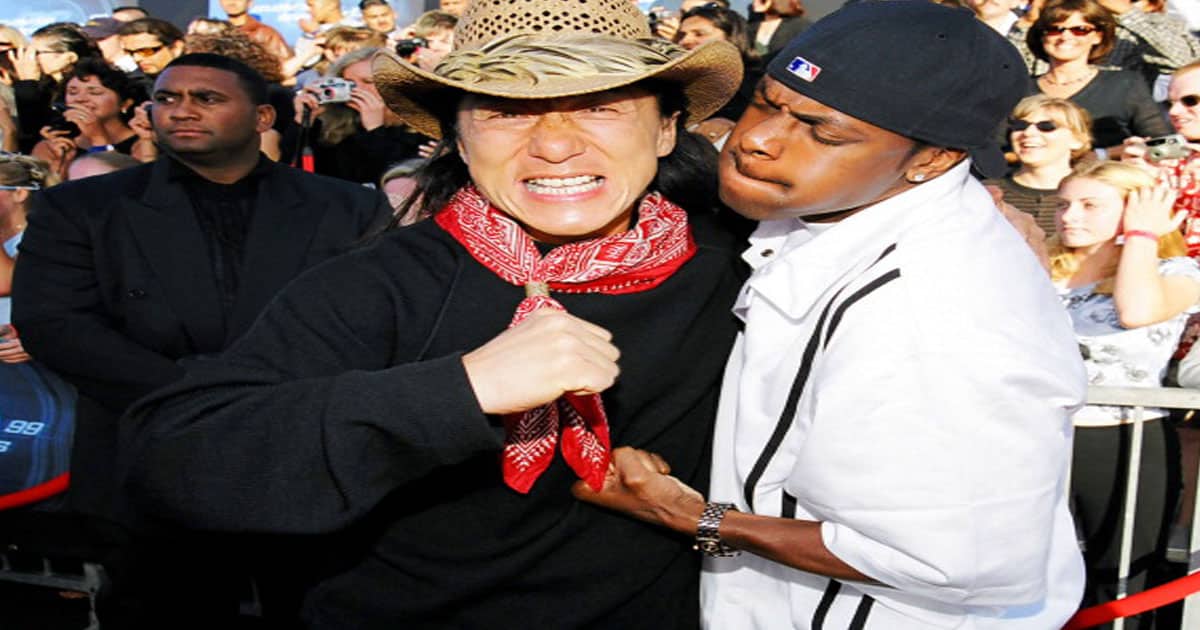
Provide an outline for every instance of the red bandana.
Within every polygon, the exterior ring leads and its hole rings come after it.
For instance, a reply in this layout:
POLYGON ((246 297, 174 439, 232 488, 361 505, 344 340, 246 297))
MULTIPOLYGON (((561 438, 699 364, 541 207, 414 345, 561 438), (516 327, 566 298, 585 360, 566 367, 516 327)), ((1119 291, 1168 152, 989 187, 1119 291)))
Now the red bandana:
MULTIPOLYGON (((633 229, 613 236, 563 244, 542 257, 532 239, 515 221, 491 205, 472 185, 459 190, 444 209, 435 215, 435 221, 467 249, 474 259, 509 283, 526 287, 526 297, 518 306, 510 327, 515 326, 538 308, 566 309, 549 294, 550 290, 566 293, 633 293, 656 287, 696 253, 686 213, 657 193, 646 195, 638 210, 638 223, 633 229)), ((609 464, 611 448, 607 420, 600 395, 565 395, 554 402, 504 418, 506 435, 502 466, 505 483, 522 494, 528 492, 538 477, 549 467, 561 431, 563 460, 596 491, 601 490, 609 464)))

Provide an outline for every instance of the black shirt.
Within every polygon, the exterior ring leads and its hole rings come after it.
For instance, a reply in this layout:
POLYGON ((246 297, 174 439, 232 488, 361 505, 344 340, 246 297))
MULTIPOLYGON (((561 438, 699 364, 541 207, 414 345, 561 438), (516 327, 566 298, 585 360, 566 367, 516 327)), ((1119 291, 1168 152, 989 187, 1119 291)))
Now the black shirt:
POLYGON ((209 251, 212 272, 221 297, 222 312, 227 323, 238 293, 240 270, 244 258, 246 238, 257 200, 258 183, 270 171, 271 161, 260 154, 259 161, 251 172, 236 182, 229 184, 216 183, 205 178, 175 159, 169 158, 169 180, 182 181, 189 197, 209 251))

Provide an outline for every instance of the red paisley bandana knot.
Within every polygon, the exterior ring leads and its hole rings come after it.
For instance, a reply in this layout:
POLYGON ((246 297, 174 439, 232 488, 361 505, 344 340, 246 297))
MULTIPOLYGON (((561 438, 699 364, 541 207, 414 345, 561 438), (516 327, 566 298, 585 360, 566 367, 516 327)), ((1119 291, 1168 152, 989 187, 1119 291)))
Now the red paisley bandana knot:
MULTIPOLYGON (((657 193, 648 194, 639 205, 637 225, 624 233, 561 245, 542 256, 532 238, 514 220, 490 204, 472 185, 462 188, 433 219, 450 234, 480 263, 505 281, 526 288, 526 296, 518 305, 509 327, 517 325, 538 308, 565 309, 549 292, 622 294, 642 291, 657 287, 696 253, 686 213, 657 193)), ((609 466, 611 446, 607 419, 600 395, 565 395, 549 404, 504 418, 506 436, 501 467, 505 483, 518 492, 528 493, 539 476, 549 467, 560 441, 564 461, 593 489, 600 491, 609 466)))

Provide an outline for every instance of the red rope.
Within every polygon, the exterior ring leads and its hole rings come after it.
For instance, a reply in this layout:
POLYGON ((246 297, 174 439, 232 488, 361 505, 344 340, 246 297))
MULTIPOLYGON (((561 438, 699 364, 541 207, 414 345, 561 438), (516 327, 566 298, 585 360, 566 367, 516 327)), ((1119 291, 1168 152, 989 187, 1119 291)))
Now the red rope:
POLYGON ((69 473, 65 473, 39 485, 16 492, 0 496, 0 510, 21 506, 43 500, 66 490, 69 485, 69 473))
POLYGON ((1124 618, 1161 607, 1180 600, 1193 593, 1200 591, 1200 571, 1137 594, 1078 611, 1066 625, 1063 630, 1079 630, 1103 624, 1118 618, 1124 618))

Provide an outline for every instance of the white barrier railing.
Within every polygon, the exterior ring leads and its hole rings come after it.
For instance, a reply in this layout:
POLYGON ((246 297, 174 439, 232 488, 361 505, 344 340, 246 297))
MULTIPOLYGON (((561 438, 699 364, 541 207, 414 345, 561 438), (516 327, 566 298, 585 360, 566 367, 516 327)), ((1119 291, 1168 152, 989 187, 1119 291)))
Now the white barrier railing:
MULTIPOLYGON (((1130 449, 1126 494, 1124 498, 1121 549, 1118 571, 1118 598, 1126 596, 1131 562, 1133 525, 1136 514, 1136 503, 1144 424, 1144 412, 1145 408, 1200 409, 1200 390, 1179 388, 1094 387, 1089 387, 1088 404, 1125 406, 1133 409, 1133 425, 1130 449)), ((1185 554, 1189 575, 1200 570, 1200 473, 1194 478, 1185 482, 1185 492, 1188 487, 1196 499, 1193 506, 1190 533, 1185 554)), ((1200 628, 1200 593, 1187 597, 1184 602, 1181 628, 1200 628)), ((1113 624, 1114 630, 1123 630, 1124 619, 1116 619, 1113 624)))

